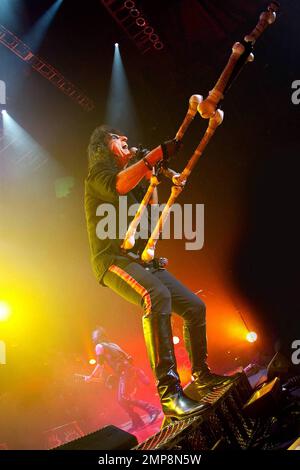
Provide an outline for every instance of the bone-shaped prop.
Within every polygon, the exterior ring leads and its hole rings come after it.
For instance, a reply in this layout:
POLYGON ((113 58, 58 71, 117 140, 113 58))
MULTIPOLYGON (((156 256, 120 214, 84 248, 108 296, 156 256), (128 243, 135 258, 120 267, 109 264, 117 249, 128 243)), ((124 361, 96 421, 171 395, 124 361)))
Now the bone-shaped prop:
POLYGON ((260 15, 259 21, 251 33, 245 36, 243 41, 234 43, 231 55, 217 82, 214 87, 209 93, 208 97, 198 105, 198 110, 203 118, 209 118, 213 116, 217 108, 219 103, 224 97, 224 95, 245 64, 254 60, 254 56, 252 52, 254 43, 266 29, 270 25, 274 23, 276 18, 276 12, 279 8, 279 4, 276 2, 271 2, 266 11, 260 15))
POLYGON ((200 95, 195 95, 197 94, 190 96, 189 103, 189 107, 186 115, 179 129, 176 134, 175 139, 178 141, 182 140, 183 137, 188 128, 195 116, 197 112, 197 108, 202 101, 203 99, 204 98, 200 95))
POLYGON ((171 208, 175 201, 182 191, 186 181, 197 162, 204 151, 205 148, 214 134, 217 127, 222 123, 224 114, 222 110, 217 110, 214 116, 209 121, 207 129, 198 146, 184 169, 180 175, 173 175, 172 180, 174 184, 171 189, 171 194, 153 231, 145 247, 141 257, 144 262, 151 262, 154 258, 156 245, 165 223, 169 215, 171 208))
POLYGON ((134 217, 129 226, 121 246, 122 249, 127 250, 132 249, 135 244, 135 236, 136 230, 145 211, 155 189, 159 183, 158 179, 156 175, 151 176, 150 184, 146 193, 143 198, 137 211, 134 217))

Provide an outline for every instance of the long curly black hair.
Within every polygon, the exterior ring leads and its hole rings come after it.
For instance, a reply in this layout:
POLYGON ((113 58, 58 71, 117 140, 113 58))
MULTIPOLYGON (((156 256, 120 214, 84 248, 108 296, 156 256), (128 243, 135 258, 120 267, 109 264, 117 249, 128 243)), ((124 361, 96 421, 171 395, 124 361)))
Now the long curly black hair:
POLYGON ((107 137, 111 134, 123 135, 121 131, 105 124, 104 124, 95 128, 90 138, 90 139, 87 151, 88 151, 88 170, 91 170, 97 163, 102 162, 111 161, 112 154, 108 147, 107 142, 107 137))

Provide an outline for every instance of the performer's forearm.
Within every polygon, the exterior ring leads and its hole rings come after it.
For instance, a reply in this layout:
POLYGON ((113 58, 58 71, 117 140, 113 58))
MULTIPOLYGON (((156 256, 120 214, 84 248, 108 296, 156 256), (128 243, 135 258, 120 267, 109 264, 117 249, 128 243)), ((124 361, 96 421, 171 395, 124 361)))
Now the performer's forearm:
POLYGON ((99 364, 97 364, 91 374, 90 377, 91 378, 101 375, 102 370, 102 366, 99 364))
MULTIPOLYGON (((144 161, 140 159, 140 161, 125 169, 118 173, 116 179, 116 189, 119 194, 125 194, 132 190, 141 180, 146 174, 149 170, 144 161)), ((147 160, 151 166, 153 166, 162 159, 162 149, 160 145, 147 154, 147 160)))

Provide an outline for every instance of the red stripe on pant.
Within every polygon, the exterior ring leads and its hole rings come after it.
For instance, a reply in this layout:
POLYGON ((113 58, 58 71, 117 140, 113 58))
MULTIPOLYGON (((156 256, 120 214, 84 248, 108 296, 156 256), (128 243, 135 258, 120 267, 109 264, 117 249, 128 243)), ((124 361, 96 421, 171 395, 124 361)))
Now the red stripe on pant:
POLYGON ((143 299, 145 314, 147 315, 151 313, 151 298, 149 292, 131 276, 125 271, 119 267, 115 265, 111 265, 109 268, 109 271, 114 273, 120 277, 123 280, 139 294, 143 299))

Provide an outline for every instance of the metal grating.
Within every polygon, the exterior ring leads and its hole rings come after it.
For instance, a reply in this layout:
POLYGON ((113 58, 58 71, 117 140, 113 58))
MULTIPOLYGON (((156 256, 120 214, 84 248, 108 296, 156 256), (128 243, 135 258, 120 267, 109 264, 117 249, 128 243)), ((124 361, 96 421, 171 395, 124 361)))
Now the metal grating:
MULTIPOLYGON (((247 401, 252 392, 250 385, 245 375, 243 373, 236 381, 226 386, 210 391, 197 400, 211 404, 211 409, 202 414, 183 420, 177 421, 163 428, 156 434, 137 446, 135 450, 179 449, 190 450, 207 450, 212 449, 217 442, 221 440, 230 448, 245 449, 250 441, 254 428, 254 421, 244 416, 242 409, 243 404, 247 401)), ((191 383, 185 390, 186 394, 192 398, 197 399, 191 383)))

